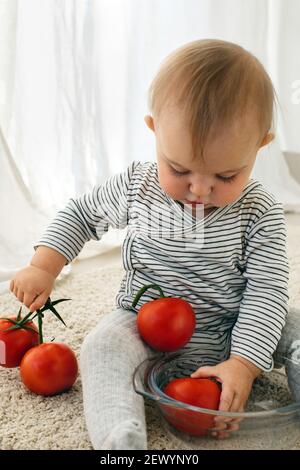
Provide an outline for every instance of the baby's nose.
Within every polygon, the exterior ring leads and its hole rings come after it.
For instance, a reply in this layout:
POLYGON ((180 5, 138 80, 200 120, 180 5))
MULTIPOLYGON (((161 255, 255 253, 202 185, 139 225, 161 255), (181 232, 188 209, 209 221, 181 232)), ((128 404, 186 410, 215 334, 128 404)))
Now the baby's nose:
POLYGON ((191 183, 189 189, 191 193, 197 197, 197 199, 200 199, 209 195, 212 191, 212 184, 210 180, 208 179, 203 178, 198 180, 196 180, 191 183))

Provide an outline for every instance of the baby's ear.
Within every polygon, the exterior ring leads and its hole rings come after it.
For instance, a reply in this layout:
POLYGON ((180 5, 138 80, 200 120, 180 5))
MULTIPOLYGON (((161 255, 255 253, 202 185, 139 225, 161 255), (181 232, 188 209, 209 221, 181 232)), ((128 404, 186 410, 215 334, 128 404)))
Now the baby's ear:
POLYGON ((154 120, 152 116, 150 115, 146 115, 144 118, 144 120, 146 124, 149 128, 150 129, 153 131, 155 131, 154 120))
POLYGON ((275 136, 272 132, 268 132, 270 133, 267 133, 260 144, 260 147, 262 147, 269 144, 273 139, 274 141, 275 136))

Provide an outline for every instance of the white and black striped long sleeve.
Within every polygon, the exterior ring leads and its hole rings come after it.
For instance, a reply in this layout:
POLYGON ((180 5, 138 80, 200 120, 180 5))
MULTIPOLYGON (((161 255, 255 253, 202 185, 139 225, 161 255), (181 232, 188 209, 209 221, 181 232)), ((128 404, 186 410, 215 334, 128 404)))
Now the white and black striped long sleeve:
POLYGON ((264 203, 266 210, 256 222, 249 226, 246 236, 245 262, 246 268, 243 274, 247 282, 239 310, 238 317, 232 332, 232 341, 231 352, 251 360, 255 359, 256 365, 264 370, 271 370, 273 366, 273 360, 272 355, 278 344, 288 311, 288 280, 289 272, 286 254, 286 235, 284 215, 282 206, 265 197, 264 203))
POLYGON ((109 179, 104 185, 95 187, 91 192, 70 201, 66 207, 60 211, 37 244, 51 247, 63 254, 69 262, 76 257, 86 242, 91 239, 100 240, 103 234, 110 227, 127 229, 122 249, 123 264, 125 271, 115 305, 136 311, 146 302, 158 297, 157 290, 152 288, 145 292, 133 310, 132 303, 138 290, 146 284, 159 284, 167 296, 183 296, 192 306, 196 315, 196 328, 187 348, 197 348, 211 363, 225 360, 231 353, 243 356, 263 370, 270 370, 272 366, 272 356, 280 337, 288 307, 288 265, 285 247, 285 224, 282 208, 275 199, 258 181, 250 180, 240 197, 232 204, 216 209, 204 218, 187 212, 181 202, 172 200, 160 187, 156 162, 133 162, 125 171, 109 179))

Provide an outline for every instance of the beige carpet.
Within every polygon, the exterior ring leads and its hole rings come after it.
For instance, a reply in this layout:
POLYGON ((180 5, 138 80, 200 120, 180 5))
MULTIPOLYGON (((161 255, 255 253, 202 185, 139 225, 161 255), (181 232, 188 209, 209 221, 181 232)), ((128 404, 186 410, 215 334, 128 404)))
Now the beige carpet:
MULTIPOLYGON (((0 411, 0 450, 16 449, 92 449, 84 422, 83 413, 80 376, 72 390, 59 396, 46 398, 32 394, 25 389, 19 379, 18 369, 8 369, 0 368, 0 392, 1 396, 0 411)), ((84 337, 98 321, 101 315, 111 311, 123 272, 121 268, 100 269, 85 273, 74 274, 56 283, 56 287, 51 296, 53 300, 63 297, 71 297, 73 301, 62 303, 59 307, 59 311, 67 323, 67 329, 51 315, 44 326, 45 340, 51 340, 54 335, 57 341, 62 341, 70 345, 78 355, 84 337)), ((289 242, 288 247, 291 266, 290 294, 291 304, 300 306, 300 227, 292 223, 289 227, 289 242)), ((161 425, 158 411, 154 405, 147 403, 146 410, 148 429, 148 443, 149 449, 176 449, 176 444, 167 434, 165 430, 161 425)), ((19 307, 19 302, 9 293, 0 296, 0 316, 16 313, 19 307)), ((215 443, 213 447, 220 448, 220 444, 215 443)))

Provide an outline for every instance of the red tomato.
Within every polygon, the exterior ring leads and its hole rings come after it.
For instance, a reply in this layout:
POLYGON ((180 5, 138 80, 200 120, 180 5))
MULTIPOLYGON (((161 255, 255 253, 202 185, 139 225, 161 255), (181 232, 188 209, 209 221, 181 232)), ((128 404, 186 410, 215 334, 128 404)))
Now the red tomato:
MULTIPOLYGON (((179 378, 169 382, 163 390, 165 394, 176 400, 198 407, 214 410, 218 410, 220 400, 221 390, 220 386, 215 382, 208 378, 179 378)), ((205 435, 207 430, 214 427, 214 420, 215 416, 211 414, 196 412, 196 411, 180 409, 167 405, 163 405, 164 418, 173 425, 177 429, 196 436, 201 436, 205 435)))
MULTIPOLYGON (((37 328, 32 321, 26 322, 26 327, 29 327, 36 331, 19 328, 9 331, 4 331, 14 326, 14 323, 4 318, 0 318, 0 365, 4 367, 11 368, 19 366, 20 363, 25 353, 31 348, 35 346, 39 343, 39 337, 37 328)), ((17 317, 10 317, 11 319, 16 321, 17 317)), ((21 319, 17 320, 21 322, 21 319)))
POLYGON ((137 325, 139 333, 144 340, 155 350, 167 352, 175 351, 186 345, 190 339, 194 331, 196 322, 195 314, 190 304, 184 300, 179 298, 166 297, 150 301, 144 304, 140 309, 137 316, 137 325))
POLYGON ((78 372, 78 366, 76 357, 73 351, 67 345, 60 343, 44 343, 29 350, 25 355, 22 360, 20 367, 21 378, 25 386, 34 393, 46 396, 58 394, 71 388, 77 378, 78 372))

